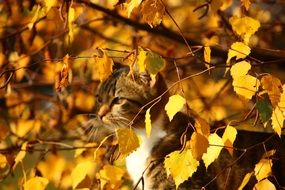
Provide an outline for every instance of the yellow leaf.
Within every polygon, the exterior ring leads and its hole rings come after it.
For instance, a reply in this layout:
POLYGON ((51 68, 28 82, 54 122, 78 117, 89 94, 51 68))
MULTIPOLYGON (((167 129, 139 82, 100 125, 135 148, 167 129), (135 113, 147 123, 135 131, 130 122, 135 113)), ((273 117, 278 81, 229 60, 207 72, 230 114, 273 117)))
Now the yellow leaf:
POLYGON ((260 81, 256 78, 250 75, 246 75, 242 76, 239 77, 235 78, 234 77, 233 83, 234 91, 238 94, 246 98, 247 99, 251 99, 252 97, 257 91, 260 85, 260 81))
POLYGON ((260 26, 260 22, 259 21, 254 19, 250 17, 245 16, 240 18, 239 18, 236 16, 232 16, 229 20, 230 23, 234 32, 238 35, 244 40, 245 44, 248 44, 250 37, 257 31, 260 26))
POLYGON ((96 69, 94 73, 93 74, 92 79, 94 80, 98 80, 103 81, 108 78, 111 73, 112 73, 113 69, 113 64, 114 64, 112 59, 106 55, 105 51, 102 51, 104 50, 98 48, 97 51, 99 51, 101 55, 97 56, 94 57, 95 61, 95 69, 96 69))
POLYGON ((0 154, 0 169, 2 169, 6 167, 7 165, 7 161, 6 156, 5 156, 2 154, 0 154))
POLYGON ((35 176, 37 177, 34 177, 30 179, 26 182, 25 182, 24 186, 24 190, 42 190, 46 189, 47 184, 49 183, 48 179, 41 177, 35 176))
MULTIPOLYGON (((209 46, 205 46, 204 49, 204 60, 206 63, 210 63, 211 61, 211 50, 209 46)), ((207 64, 205 64, 207 68, 211 67, 207 64)))
POLYGON ((206 151, 207 153, 207 148, 209 147, 209 143, 207 138, 201 134, 194 132, 191 137, 190 141, 191 151, 194 158, 199 161, 202 157, 202 156, 206 151))
POLYGON ((34 131, 38 131, 41 125, 41 121, 39 120, 29 120, 19 119, 15 125, 12 125, 11 130, 15 133, 20 137, 24 137, 28 132, 34 131))
POLYGON ((284 123, 285 117, 284 119, 284 114, 278 105, 274 110, 273 109, 271 120, 272 118, 272 127, 275 132, 281 137, 282 129, 284 127, 284 123))
POLYGON ((166 170, 168 176, 170 175, 172 176, 174 180, 176 185, 177 190, 178 186, 190 177, 191 177, 196 170, 199 165, 199 163, 193 156, 190 149, 185 149, 185 150, 181 152, 179 151, 175 151, 167 155, 164 162, 164 166, 166 170))
POLYGON ((269 96, 269 98, 272 104, 273 108, 275 108, 279 102, 280 101, 280 97, 282 92, 282 85, 281 81, 278 78, 271 75, 266 75, 261 78, 261 82, 262 88, 266 90, 269 96))
POLYGON ((233 155, 233 148, 231 148, 229 147, 233 147, 234 142, 236 138, 237 132, 237 130, 233 127, 229 125, 226 128, 222 137, 224 144, 229 152, 230 152, 231 155, 233 155), (228 146, 229 148, 227 148, 228 146))
POLYGON ((130 2, 126 4, 127 8, 128 17, 130 17, 131 14, 134 8, 138 7, 141 3, 142 0, 130 0, 130 2))
POLYGON ((165 107, 165 109, 166 111, 170 121, 172 120, 176 113, 180 111, 183 107, 186 102, 186 100, 181 96, 177 94, 178 95, 174 95, 170 97, 168 102, 165 107))
POLYGON ((163 17, 165 13, 165 8, 162 2, 163 1, 157 0, 145 0, 144 2, 143 0, 142 6, 141 13, 142 11, 143 18, 142 18, 144 22, 146 22, 152 27, 154 27, 158 25, 162 22, 163 17))
POLYGON ((250 179, 253 173, 254 172, 249 172, 251 173, 247 173, 244 177, 242 182, 238 189, 239 190, 244 190, 242 189, 246 186, 250 179))
POLYGON ((37 4, 35 13, 29 24, 27 25, 30 31, 33 27, 34 25, 34 24, 37 20, 39 17, 39 13, 41 8, 42 7, 38 5, 37 4))
POLYGON ((257 181, 260 181, 264 179, 265 178, 266 178, 271 174, 272 160, 268 159, 262 159, 259 161, 260 162, 256 164, 254 169, 254 173, 256 177, 257 181))
POLYGON ((91 173, 93 172, 94 174, 95 170, 95 166, 96 166, 94 162, 88 161, 85 161, 78 163, 74 169, 73 169, 71 174, 72 182, 72 187, 75 188, 91 173))
POLYGON ((267 179, 265 179, 261 181, 256 184, 255 185, 253 189, 256 190, 276 190, 276 188, 274 184, 267 179))
POLYGON ((231 59, 235 57, 236 57, 236 60, 245 58, 246 57, 250 54, 251 50, 250 47, 245 44, 241 42, 236 42, 232 44, 231 47, 228 52, 227 64, 229 64, 231 59))
POLYGON ((121 129, 117 129, 116 131, 118 139, 119 149, 120 153, 124 156, 126 156, 135 150, 139 147, 139 140, 137 136, 131 128, 119 128, 121 129))
POLYGON ((99 173, 100 175, 101 188, 104 189, 105 184, 108 183, 113 184, 111 185, 117 186, 117 184, 121 184, 122 182, 122 178, 125 172, 124 170, 118 167, 110 165, 105 165, 102 170, 101 169, 99 173))
POLYGON ((139 53, 137 59, 137 65, 140 73, 142 73, 148 71, 149 74, 155 75, 160 71, 162 70, 165 65, 165 62, 163 58, 159 55, 153 52, 148 50, 144 50, 141 48, 139 48, 139 53))
POLYGON ((64 158, 62 156, 58 155, 50 154, 45 161, 41 161, 37 166, 37 169, 41 172, 42 176, 46 178, 50 181, 53 181, 57 186, 61 182, 62 174, 65 168, 66 162, 64 158), (53 168, 51 171, 50 167, 53 166, 53 168))
POLYGON ((237 78, 241 76, 245 76, 251 68, 250 62, 249 64, 247 61, 242 61, 240 62, 239 62, 233 65, 230 70, 231 75, 233 78, 237 78))
POLYGON ((75 9, 71 7, 70 7, 68 11, 68 28, 69 30, 68 35, 70 39, 71 43, 74 39, 74 30, 72 25, 75 19, 75 9))
POLYGON ((215 133, 213 134, 211 134, 208 139, 209 143, 209 146, 206 153, 204 155, 203 153, 202 160, 204 161, 206 168, 216 159, 217 159, 224 145, 222 138, 221 138, 215 133))
POLYGON ((196 118, 195 123, 195 128, 197 132, 205 136, 206 137, 208 137, 210 134, 210 127, 209 125, 204 119, 200 118, 196 118))
POLYGON ((150 137, 151 133, 152 126, 151 125, 151 118, 150 113, 150 109, 151 108, 147 109, 145 117, 145 124, 147 137, 150 137))
POLYGON ((15 170, 15 169, 18 164, 18 163, 22 162, 22 161, 24 158, 26 154, 27 144, 29 143, 25 142, 24 142, 21 147, 21 149, 17 155, 14 161, 15 161, 14 165, 13 166, 13 170, 15 170))
POLYGON ((248 12, 249 9, 251 4, 251 0, 241 0, 242 5, 243 5, 248 12))

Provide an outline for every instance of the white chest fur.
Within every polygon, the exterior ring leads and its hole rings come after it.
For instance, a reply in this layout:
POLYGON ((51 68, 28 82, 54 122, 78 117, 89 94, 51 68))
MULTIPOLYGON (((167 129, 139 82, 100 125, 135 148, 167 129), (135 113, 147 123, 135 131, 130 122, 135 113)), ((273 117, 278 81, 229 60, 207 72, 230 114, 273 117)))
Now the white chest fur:
MULTIPOLYGON (((143 173, 147 167, 146 163, 147 159, 150 155, 152 149, 157 142, 166 135, 166 132, 161 129, 159 125, 154 127, 155 124, 153 122, 153 129, 151 133, 151 136, 149 137, 146 136, 145 129, 139 129, 135 132, 141 137, 141 143, 140 147, 126 158, 126 166, 129 173, 132 179, 134 184, 135 184, 139 181, 143 174, 143 173)), ((150 189, 148 187, 148 182, 146 178, 144 176, 144 189, 146 190, 150 189)), ((141 181, 138 187, 140 187, 139 189, 141 189, 141 181)))

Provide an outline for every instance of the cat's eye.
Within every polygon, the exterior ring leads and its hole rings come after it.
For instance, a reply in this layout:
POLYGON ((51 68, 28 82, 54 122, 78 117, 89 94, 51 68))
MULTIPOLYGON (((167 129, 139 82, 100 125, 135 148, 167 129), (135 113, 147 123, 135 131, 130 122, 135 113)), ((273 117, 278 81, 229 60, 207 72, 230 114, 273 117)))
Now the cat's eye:
POLYGON ((122 102, 123 99, 119 97, 116 97, 112 100, 111 105, 123 103, 122 102))

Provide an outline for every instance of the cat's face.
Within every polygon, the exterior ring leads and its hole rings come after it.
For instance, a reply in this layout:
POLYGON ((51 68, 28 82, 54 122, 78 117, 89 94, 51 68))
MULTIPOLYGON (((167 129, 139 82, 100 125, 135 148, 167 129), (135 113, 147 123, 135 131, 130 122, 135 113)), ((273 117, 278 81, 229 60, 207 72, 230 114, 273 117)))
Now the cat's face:
POLYGON ((141 74, 135 73, 129 74, 129 69, 125 68, 114 71, 113 73, 109 78, 99 85, 96 95, 96 109, 97 119, 105 126, 114 130, 119 127, 125 127, 130 126, 137 128, 144 127, 144 121, 145 109, 141 109, 143 106, 152 100, 158 95, 155 85, 153 85, 149 75, 145 74, 141 74))

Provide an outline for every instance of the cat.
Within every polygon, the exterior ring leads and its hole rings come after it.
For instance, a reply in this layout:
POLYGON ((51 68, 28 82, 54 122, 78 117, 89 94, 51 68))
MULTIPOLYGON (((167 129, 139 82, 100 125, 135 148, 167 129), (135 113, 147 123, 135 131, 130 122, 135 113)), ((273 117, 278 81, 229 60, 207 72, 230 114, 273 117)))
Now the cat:
MULTIPOLYGON (((170 153, 176 150, 181 150, 182 146, 180 139, 183 134, 189 139, 193 131, 189 124, 194 124, 194 119, 188 115, 181 112, 177 113, 171 122, 169 120, 164 109, 170 95, 167 90, 167 85, 161 74, 157 74, 155 78, 146 73, 131 72, 127 66, 114 71, 111 76, 99 85, 96 94, 96 109, 97 119, 100 124, 113 131, 119 128, 129 127, 130 123, 137 135, 141 136, 141 143, 139 148, 129 155, 126 159, 126 164, 127 170, 134 184, 134 189, 155 190, 171 190, 176 188, 173 178, 167 175, 163 162, 166 156, 170 153), (145 116, 146 110, 151 106, 151 113, 152 129, 151 136, 147 137, 145 130, 145 116), (160 100, 153 104, 148 105, 148 103, 155 100, 160 100)), ((236 159, 243 153, 236 151, 232 157, 227 150, 223 149, 218 159, 206 169, 202 162, 192 177, 180 185, 178 189, 182 190, 203 189, 238 189, 246 173, 253 171, 254 165, 258 162, 265 151, 263 146, 258 146, 254 151, 250 150, 239 159, 236 159)), ((268 134, 257 134, 243 131, 238 133, 237 139, 234 147, 245 148, 264 141, 268 138, 268 134)), ((280 163, 274 164, 273 169, 280 183, 279 186, 284 185, 284 169, 280 163)), ((278 147, 284 151, 284 141, 282 144, 279 138, 274 137, 269 140, 273 142, 268 144, 265 150, 269 150, 278 147), (274 142, 276 146, 273 146, 274 142)), ((252 189, 257 180, 252 176, 245 189, 252 189)), ((284 157, 277 162, 284 162, 284 157)))

